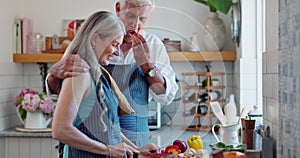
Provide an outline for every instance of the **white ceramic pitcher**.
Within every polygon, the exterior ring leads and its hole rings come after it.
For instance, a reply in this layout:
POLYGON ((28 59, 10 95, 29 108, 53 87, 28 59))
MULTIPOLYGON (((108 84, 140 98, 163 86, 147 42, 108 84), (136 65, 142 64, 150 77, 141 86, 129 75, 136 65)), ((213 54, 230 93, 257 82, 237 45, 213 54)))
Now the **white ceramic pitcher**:
POLYGON ((28 129, 36 129, 47 128, 47 127, 51 121, 52 119, 53 118, 49 118, 47 119, 40 110, 38 110, 34 112, 27 112, 26 117, 26 119, 24 121, 24 127, 28 129))
POLYGON ((217 124, 213 125, 212 130, 212 132, 215 138, 218 142, 222 142, 226 144, 227 145, 235 145, 242 144, 239 142, 238 135, 238 129, 242 127, 241 126, 239 123, 237 124, 226 126, 222 126, 221 124, 217 124), (214 128, 217 126, 221 127, 221 128, 223 131, 223 139, 224 140, 220 141, 216 134, 214 128))

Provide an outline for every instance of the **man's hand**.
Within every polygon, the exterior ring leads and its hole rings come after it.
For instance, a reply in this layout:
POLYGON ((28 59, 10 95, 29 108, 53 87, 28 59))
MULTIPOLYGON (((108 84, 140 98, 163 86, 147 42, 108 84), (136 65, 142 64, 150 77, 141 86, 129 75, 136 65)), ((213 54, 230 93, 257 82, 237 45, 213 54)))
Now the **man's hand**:
POLYGON ((63 58, 52 66, 50 73, 50 74, 59 79, 64 79, 68 77, 75 76, 77 76, 84 72, 87 72, 89 69, 90 68, 88 64, 82 59, 81 59, 79 55, 75 54, 68 54, 67 56, 63 58))
POLYGON ((51 92, 55 94, 58 94, 60 90, 61 84, 61 80, 72 76, 77 76, 84 72, 88 71, 90 67, 89 66, 83 59, 81 59, 79 55, 75 54, 68 54, 67 56, 63 58, 52 66, 47 82, 51 92))
POLYGON ((138 65, 142 65, 150 62, 150 55, 149 48, 144 38, 140 35, 136 36, 133 40, 132 47, 134 55, 136 62, 138 65))

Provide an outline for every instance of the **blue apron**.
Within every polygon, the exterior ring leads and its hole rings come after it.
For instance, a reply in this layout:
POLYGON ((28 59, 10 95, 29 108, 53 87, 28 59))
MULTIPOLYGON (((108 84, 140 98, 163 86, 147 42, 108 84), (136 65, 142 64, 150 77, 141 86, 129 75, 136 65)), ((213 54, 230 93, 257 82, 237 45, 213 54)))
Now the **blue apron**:
POLYGON ((148 83, 140 67, 135 63, 128 65, 112 65, 105 66, 106 70, 108 71, 116 82, 118 86, 121 91, 125 96, 129 103, 132 107, 136 113, 120 116, 120 122, 121 130, 126 137, 139 147, 146 145, 149 141, 149 137, 148 114, 148 94, 149 88, 148 83))
MULTIPOLYGON (((107 126, 107 131, 103 132, 103 126, 99 120, 100 114, 103 109, 97 98, 98 86, 96 89, 94 83, 92 83, 91 94, 84 100, 82 102, 79 108, 77 116, 74 122, 73 121, 74 126, 86 135, 92 139, 101 142, 105 144, 112 145, 120 144, 122 141, 120 134, 120 127, 118 113, 118 102, 113 91, 112 90, 106 78, 102 74, 100 78, 104 93, 103 95, 104 101, 108 106, 108 110, 103 118, 103 119, 107 126)), ((88 152, 80 150, 67 146, 65 146, 65 150, 69 150, 63 157, 78 158, 105 158, 108 156, 95 154, 88 152)))

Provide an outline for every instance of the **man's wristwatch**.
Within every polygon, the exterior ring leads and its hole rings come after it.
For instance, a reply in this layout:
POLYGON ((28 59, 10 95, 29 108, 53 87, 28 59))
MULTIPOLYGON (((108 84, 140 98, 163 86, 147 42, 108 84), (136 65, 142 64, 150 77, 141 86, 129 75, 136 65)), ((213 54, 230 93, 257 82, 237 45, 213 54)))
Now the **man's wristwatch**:
POLYGON ((154 67, 150 69, 147 73, 143 74, 147 77, 154 77, 156 75, 157 71, 156 66, 154 66, 154 67))

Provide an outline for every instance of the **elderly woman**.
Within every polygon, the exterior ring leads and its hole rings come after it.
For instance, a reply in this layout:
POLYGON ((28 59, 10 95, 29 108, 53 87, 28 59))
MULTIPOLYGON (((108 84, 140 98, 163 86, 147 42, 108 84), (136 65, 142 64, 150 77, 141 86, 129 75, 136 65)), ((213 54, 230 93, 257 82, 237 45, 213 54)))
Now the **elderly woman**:
POLYGON ((132 112, 128 102, 119 90, 114 81, 106 71, 101 66, 108 65, 114 56, 119 56, 119 47, 122 42, 125 31, 123 24, 117 17, 110 13, 105 11, 98 11, 87 18, 85 22, 69 47, 65 54, 66 55, 70 53, 79 55, 90 67, 90 72, 83 73, 78 76, 64 79, 62 85, 52 125, 53 133, 53 138, 65 144, 63 157, 81 158, 120 157, 132 157, 133 153, 147 152, 153 150, 158 151, 158 148, 152 144, 139 148, 130 141, 121 133, 119 119, 119 114, 123 112, 132 112))

